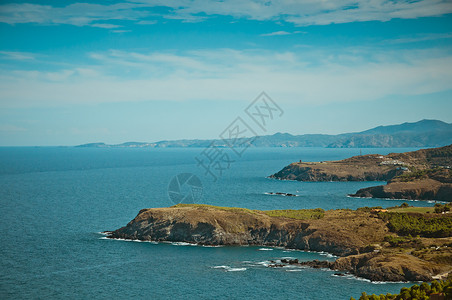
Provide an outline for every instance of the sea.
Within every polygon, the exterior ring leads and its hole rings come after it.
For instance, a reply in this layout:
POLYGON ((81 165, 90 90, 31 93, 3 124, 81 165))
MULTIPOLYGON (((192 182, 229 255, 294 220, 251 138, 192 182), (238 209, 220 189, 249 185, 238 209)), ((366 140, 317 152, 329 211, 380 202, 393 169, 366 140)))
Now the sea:
POLYGON ((202 194, 192 199, 197 203, 264 210, 317 208, 330 209, 375 206, 390 207, 406 202, 414 206, 433 206, 434 202, 353 198, 346 196, 364 187, 383 184, 385 182, 303 182, 274 180, 267 177, 292 162, 337 160, 360 154, 402 152, 416 150, 411 148, 351 149, 323 148, 250 148, 240 154, 224 149, 230 158, 227 167, 215 178, 194 160, 207 149, 197 148, 92 148, 62 147, 1 147, 0 152, 0 299, 256 299, 342 299, 359 298, 362 292, 379 294, 396 293, 413 282, 388 283, 372 282, 349 275, 339 277, 331 270, 293 267, 269 268, 270 262, 286 258, 334 260, 332 254, 263 247, 238 246, 208 247, 183 243, 162 243, 116 240, 106 239, 102 232, 123 227, 144 208, 167 207, 176 204, 168 195, 169 182, 180 173, 192 173, 202 181, 202 194), (276 193, 294 193, 296 197, 269 194, 276 193))

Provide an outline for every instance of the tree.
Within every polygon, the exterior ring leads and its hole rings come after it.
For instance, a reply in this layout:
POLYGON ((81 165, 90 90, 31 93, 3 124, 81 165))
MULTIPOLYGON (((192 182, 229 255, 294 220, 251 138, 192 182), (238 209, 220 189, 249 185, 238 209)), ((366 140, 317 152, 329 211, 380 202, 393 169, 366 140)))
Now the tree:
POLYGON ((428 294, 429 294, 431 290, 430 285, 428 283, 424 282, 420 285, 420 290, 423 291, 427 292, 425 293, 428 294))
POLYGON ((437 213, 442 213, 444 210, 444 206, 439 203, 436 203, 434 206, 434 212, 437 213))
POLYGON ((411 298, 416 299, 418 299, 420 295, 420 287, 418 285, 414 285, 410 288, 410 292, 411 298))
POLYGON ((405 287, 401 289, 401 291, 400 295, 401 299, 406 300, 412 299, 411 298, 411 296, 410 289, 405 287))
POLYGON ((438 281, 434 280, 431 284, 431 289, 433 293, 437 293, 442 292, 442 287, 440 283, 438 281))

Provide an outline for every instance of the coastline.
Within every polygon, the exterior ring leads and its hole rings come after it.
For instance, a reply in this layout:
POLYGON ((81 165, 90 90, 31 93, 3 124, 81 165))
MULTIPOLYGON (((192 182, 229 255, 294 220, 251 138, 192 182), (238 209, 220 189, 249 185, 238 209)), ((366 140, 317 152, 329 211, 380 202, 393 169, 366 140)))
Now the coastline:
MULTIPOLYGON (((382 217, 369 211, 359 210, 336 210, 328 211, 320 218, 302 218, 313 213, 301 210, 297 211, 302 217, 300 219, 292 218, 280 214, 288 214, 288 210, 278 211, 280 216, 270 216, 264 211, 253 211, 245 209, 217 207, 205 205, 178 205, 167 208, 144 209, 126 226, 111 232, 106 232, 108 239, 134 240, 169 243, 176 243, 180 245, 213 247, 222 246, 240 246, 277 247, 289 250, 321 252, 337 256, 335 262, 321 261, 302 262, 299 264, 315 268, 326 267, 332 270, 344 272, 373 281, 397 282, 404 281, 431 281, 435 275, 452 272, 452 265, 437 264, 435 259, 451 253, 447 245, 452 244, 452 237, 436 238, 420 238, 419 242, 427 245, 420 249, 428 249, 430 244, 444 245, 435 257, 426 260, 411 254, 412 250, 394 247, 388 244, 387 239, 389 235, 394 239, 406 239, 391 232, 382 217)), ((274 267, 283 267, 291 263, 279 263, 274 267)), ((409 248, 411 242, 407 240, 409 248)))
POLYGON ((439 148, 423 149, 415 151, 402 153, 391 153, 387 155, 374 154, 355 156, 346 159, 335 161, 305 162, 300 161, 292 163, 268 177, 273 179, 302 181, 307 182, 323 182, 332 181, 336 182, 353 181, 385 181, 386 184, 362 188, 350 196, 356 197, 400 199, 407 200, 427 200, 452 201, 452 172, 451 168, 452 144, 439 148))

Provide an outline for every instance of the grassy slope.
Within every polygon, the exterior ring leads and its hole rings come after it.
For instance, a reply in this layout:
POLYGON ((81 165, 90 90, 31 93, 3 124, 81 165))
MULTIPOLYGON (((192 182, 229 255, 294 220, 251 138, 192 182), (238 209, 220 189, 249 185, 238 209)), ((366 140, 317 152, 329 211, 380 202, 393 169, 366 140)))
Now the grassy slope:
POLYGON ((244 208, 230 207, 222 207, 210 205, 202 204, 179 204, 172 207, 193 207, 203 209, 214 209, 224 211, 247 213, 256 215, 257 214, 265 214, 271 217, 280 217, 294 219, 303 220, 316 219, 320 219, 324 217, 324 209, 312 209, 290 210, 267 210, 269 211, 252 210, 244 208))

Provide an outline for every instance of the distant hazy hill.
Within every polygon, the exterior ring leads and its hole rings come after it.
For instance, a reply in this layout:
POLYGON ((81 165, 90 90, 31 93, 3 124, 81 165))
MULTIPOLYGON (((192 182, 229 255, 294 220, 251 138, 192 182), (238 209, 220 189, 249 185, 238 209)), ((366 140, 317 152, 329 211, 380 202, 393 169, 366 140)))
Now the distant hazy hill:
MULTIPOLYGON (((261 136, 252 143, 257 147, 321 147, 344 148, 393 147, 438 147, 452 144, 452 124, 447 123, 437 120, 423 120, 413 123, 405 123, 397 125, 379 126, 362 132, 333 135, 315 134, 293 135, 286 133, 277 133, 273 135, 261 136)), ((219 146, 227 146, 223 140, 175 140, 173 141, 162 141, 151 143, 131 142, 115 145, 109 145, 102 143, 94 143, 81 145, 77 147, 208 147, 212 141, 219 146)))
POLYGON ((447 131, 452 131, 452 124, 446 123, 442 121, 436 120, 424 120, 426 119, 413 123, 405 123, 397 125, 381 126, 376 127, 359 133, 364 134, 389 134, 412 133, 428 132, 447 131))

